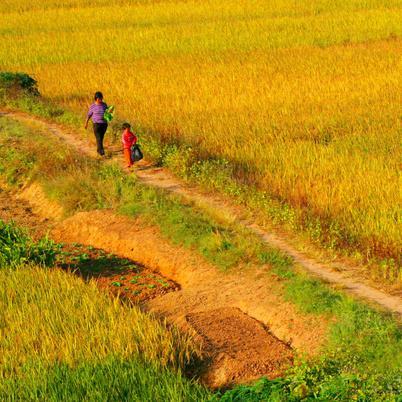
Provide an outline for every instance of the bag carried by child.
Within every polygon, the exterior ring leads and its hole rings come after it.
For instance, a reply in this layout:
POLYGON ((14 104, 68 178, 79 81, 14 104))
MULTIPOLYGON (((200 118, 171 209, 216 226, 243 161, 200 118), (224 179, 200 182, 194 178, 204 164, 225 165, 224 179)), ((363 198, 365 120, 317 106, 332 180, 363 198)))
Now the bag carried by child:
POLYGON ((139 160, 143 159, 143 154, 138 144, 136 144, 131 147, 131 153, 132 161, 135 162, 139 161, 139 160))

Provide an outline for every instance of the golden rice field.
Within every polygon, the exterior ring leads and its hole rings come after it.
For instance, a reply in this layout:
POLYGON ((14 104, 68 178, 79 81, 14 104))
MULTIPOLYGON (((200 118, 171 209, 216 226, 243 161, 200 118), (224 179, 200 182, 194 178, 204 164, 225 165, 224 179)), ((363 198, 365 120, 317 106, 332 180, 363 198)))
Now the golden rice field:
POLYGON ((402 198, 401 187, 402 23, 402 0, 299 0, 152 1, 82 0, 2 0, 0 7, 0 70, 23 71, 31 74, 38 80, 41 94, 84 115, 94 90, 102 89, 108 102, 116 105, 120 116, 173 140, 178 138, 214 156, 223 157, 243 168, 247 179, 297 208, 306 208, 322 219, 339 225, 368 252, 373 251, 381 256, 397 256, 402 246, 401 214, 402 198))
POLYGON ((94 282, 87 283, 72 273, 67 273, 59 269, 46 269, 42 267, 28 266, 11 269, 3 267, 0 271, 0 280, 2 284, 0 291, 0 400, 5 401, 69 401, 128 400, 205 401, 208 395, 204 389, 188 380, 181 374, 181 370, 198 353, 189 336, 184 334, 151 316, 141 312, 139 308, 123 304, 117 299, 111 299, 107 294, 101 293, 94 282))
POLYGON ((155 318, 141 312, 139 308, 122 305, 118 298, 111 300, 109 296, 101 293, 94 282, 87 283, 72 274, 67 274, 61 270, 48 270, 38 267, 28 267, 15 270, 2 268, 0 275, 3 285, 0 290, 0 301, 2 325, 0 336, 2 351, 0 358, 0 380, 11 373, 16 372, 31 359, 38 358, 47 365, 58 361, 72 365, 89 360, 101 360, 111 355, 127 358, 141 358, 147 362, 159 362, 162 366, 183 367, 196 352, 189 337, 181 334, 174 328, 169 329, 155 318))

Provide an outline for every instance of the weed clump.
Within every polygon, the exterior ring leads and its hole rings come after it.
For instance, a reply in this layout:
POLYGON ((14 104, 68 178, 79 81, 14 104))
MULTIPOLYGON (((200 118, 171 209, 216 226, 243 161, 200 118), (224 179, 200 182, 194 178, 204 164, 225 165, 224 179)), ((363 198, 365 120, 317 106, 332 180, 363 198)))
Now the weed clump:
POLYGON ((37 85, 37 81, 26 73, 22 73, 18 72, 17 73, 9 72, 0 72, 0 94, 3 98, 4 96, 11 97, 15 97, 22 94, 36 96, 40 95, 37 85))
POLYGON ((0 269, 9 266, 14 267, 26 263, 31 263, 40 264, 46 266, 52 266, 54 263, 57 255, 58 247, 54 242, 46 238, 44 238, 35 243, 26 232, 19 228, 13 223, 8 224, 0 220, 0 269))

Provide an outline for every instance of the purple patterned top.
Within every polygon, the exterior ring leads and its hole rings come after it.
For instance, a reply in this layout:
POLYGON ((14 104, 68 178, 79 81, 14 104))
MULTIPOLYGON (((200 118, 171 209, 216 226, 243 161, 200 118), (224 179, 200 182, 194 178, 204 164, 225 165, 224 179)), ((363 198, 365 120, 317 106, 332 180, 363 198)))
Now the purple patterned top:
POLYGON ((92 118, 93 123, 99 123, 97 124, 107 123, 104 117, 105 110, 107 109, 107 104, 103 102, 101 104, 97 104, 95 101, 90 107, 87 116, 88 118, 92 118))

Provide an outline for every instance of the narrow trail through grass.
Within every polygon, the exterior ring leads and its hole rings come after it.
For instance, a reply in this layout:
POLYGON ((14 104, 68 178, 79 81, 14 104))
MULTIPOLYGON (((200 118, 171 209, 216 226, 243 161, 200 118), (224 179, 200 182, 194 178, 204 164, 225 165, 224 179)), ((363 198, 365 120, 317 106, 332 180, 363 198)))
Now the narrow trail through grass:
MULTIPOLYGON (((222 216, 231 221, 235 221, 259 236, 264 243, 279 249, 292 257, 295 262, 308 272, 342 288, 346 291, 366 300, 373 302, 392 312, 402 315, 402 299, 397 295, 392 295, 375 288, 360 278, 355 276, 353 268, 346 265, 341 267, 326 263, 320 263, 300 252, 283 237, 266 230, 254 222, 244 219, 245 210, 238 206, 233 206, 226 200, 215 194, 207 194, 194 186, 190 186, 174 176, 166 168, 157 168, 144 162, 135 170, 135 174, 141 182, 150 186, 161 188, 172 193, 179 195, 192 202, 199 207, 206 209, 222 216)), ((75 148, 80 152, 91 157, 97 156, 92 145, 80 138, 73 132, 59 125, 22 112, 4 110, 0 111, 1 115, 23 122, 35 122, 41 124, 45 130, 52 135, 56 136, 75 148)), ((112 160, 121 156, 112 156, 112 160)))
MULTIPOLYGON (((224 211, 212 208, 198 200, 193 202, 181 195, 143 184, 135 175, 126 175, 116 161, 96 160, 80 152, 80 145, 88 147, 84 141, 73 147, 66 140, 49 134, 49 126, 29 117, 24 122, 5 117, 0 119, 1 137, 1 176, 13 191, 14 196, 20 196, 32 187, 42 189, 43 194, 31 192, 26 199, 34 201, 33 212, 41 205, 46 216, 53 200, 61 209, 60 221, 56 219, 56 228, 66 227, 66 234, 83 236, 84 241, 98 241, 110 242, 100 247, 110 251, 117 245, 116 253, 123 256, 121 249, 154 258, 149 265, 145 260, 138 263, 158 268, 157 262, 162 253, 170 259, 172 269, 183 277, 193 269, 199 279, 187 278, 190 285, 200 284, 208 287, 209 296, 214 285, 206 283, 205 273, 217 275, 223 280, 233 279, 224 293, 220 282, 217 287, 219 297, 213 298, 212 303, 232 306, 234 297, 238 297, 241 310, 256 319, 262 306, 271 308, 283 327, 283 318, 291 319, 285 304, 278 306, 268 300, 262 301, 260 294, 264 292, 274 298, 278 290, 280 298, 293 308, 299 319, 305 317, 309 324, 316 322, 329 324, 326 340, 319 355, 306 362, 302 356, 298 356, 295 364, 282 379, 261 381, 254 386, 237 388, 223 395, 217 394, 217 400, 281 400, 298 401, 306 397, 319 400, 397 401, 400 394, 401 341, 399 324, 390 315, 377 312, 332 287, 310 278, 278 250, 268 246, 247 228, 225 215, 224 211), (244 305, 245 295, 251 302, 251 312, 244 305), (239 295, 239 287, 247 288, 245 294, 239 295), (258 276, 252 276, 254 263, 258 276)), ((206 293, 199 291, 192 297, 201 315, 190 305, 186 316, 196 327, 207 323, 209 328, 215 324, 205 303, 206 293)), ((117 367, 114 363, 107 367, 80 367, 76 373, 69 373, 61 366, 48 378, 71 377, 73 381, 82 373, 103 372, 106 386, 110 379, 108 374, 117 367)), ((183 310, 184 300, 191 301, 184 293, 171 292, 150 303, 156 312, 160 306, 165 310, 169 299, 172 307, 183 310)), ((271 325, 271 319, 262 319, 280 340, 284 340, 271 325)), ((285 329, 292 336, 296 335, 295 321, 285 329)), ((302 334, 317 335, 317 324, 302 334)), ((233 332, 220 329, 219 333, 230 335, 233 341, 233 332)), ((186 293, 186 280, 178 281, 186 293)), ((222 319, 223 308, 214 311, 222 319)), ((234 312, 226 309, 228 317, 234 312)), ((56 126, 54 134, 61 128, 56 126)), ((241 329, 244 325, 234 325, 241 329)))

